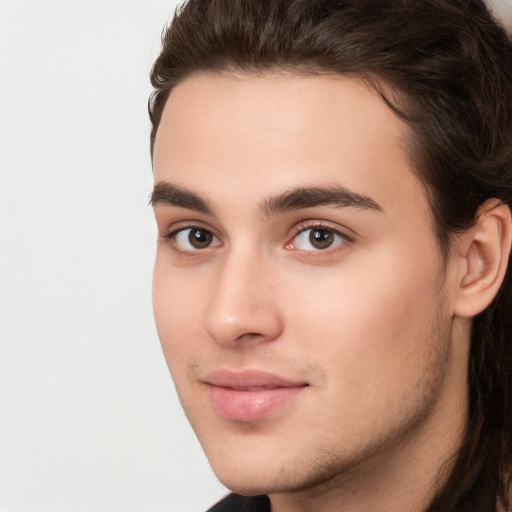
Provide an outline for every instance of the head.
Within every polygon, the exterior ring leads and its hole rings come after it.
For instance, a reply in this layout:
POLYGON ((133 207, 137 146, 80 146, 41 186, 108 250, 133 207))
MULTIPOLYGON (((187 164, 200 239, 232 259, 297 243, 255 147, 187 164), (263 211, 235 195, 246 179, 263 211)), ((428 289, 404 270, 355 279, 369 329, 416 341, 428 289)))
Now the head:
POLYGON ((278 492, 311 485, 380 457, 387 461, 399 443, 412 447, 423 429, 439 426, 451 414, 457 448, 431 510, 441 510, 480 470, 504 502, 512 468, 512 411, 506 397, 512 396, 512 282, 507 266, 510 248, 510 210, 512 203, 512 44, 480 2, 464 0, 303 1, 191 0, 176 13, 151 76, 155 91, 150 102, 155 183, 170 182, 155 189, 153 198, 162 239, 155 269, 155 312, 161 340, 185 410, 215 470, 226 484, 242 492, 278 492), (240 401, 244 414, 222 409, 229 400, 217 393, 225 370, 266 370, 293 384, 276 398, 277 407, 263 416, 240 401), (244 446, 257 467, 258 456, 275 459, 279 474, 251 476, 236 455, 244 446), (299 434, 290 435, 288 421, 302 424, 299 434), (276 455, 279 444, 289 456, 276 455), (493 232, 496 244, 485 244, 493 232), (300 455, 291 448, 301 442, 300 455))

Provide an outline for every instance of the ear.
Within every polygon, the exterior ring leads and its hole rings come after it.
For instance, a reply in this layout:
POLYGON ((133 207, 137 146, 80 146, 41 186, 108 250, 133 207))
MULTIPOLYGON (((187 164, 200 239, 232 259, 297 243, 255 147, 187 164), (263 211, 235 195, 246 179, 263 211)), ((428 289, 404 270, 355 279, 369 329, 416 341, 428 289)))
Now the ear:
POLYGON ((503 281, 507 268, 511 248, 512 230, 512 220, 510 208, 496 199, 487 200, 478 210, 476 224, 461 236, 458 243, 457 274, 457 287, 454 308, 454 313, 459 316, 469 318, 475 316, 484 310, 492 301, 496 295, 503 281))

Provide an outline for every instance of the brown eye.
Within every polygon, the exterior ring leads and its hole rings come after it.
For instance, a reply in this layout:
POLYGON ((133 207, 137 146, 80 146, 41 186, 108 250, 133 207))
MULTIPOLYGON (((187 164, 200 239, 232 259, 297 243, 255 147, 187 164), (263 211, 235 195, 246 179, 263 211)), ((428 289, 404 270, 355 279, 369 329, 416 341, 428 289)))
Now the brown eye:
POLYGON ((314 248, 319 249, 325 249, 329 247, 333 244, 334 240, 334 233, 331 231, 323 229, 311 229, 309 236, 309 241, 314 248))
POLYGON ((207 230, 199 227, 188 228, 182 229, 170 235, 170 237, 178 250, 192 252, 198 250, 206 249, 213 246, 219 246, 220 242, 217 237, 207 230))
POLYGON ((213 239, 213 235, 209 232, 201 229, 190 229, 189 232, 188 238, 190 245, 198 249, 202 249, 208 247, 211 243, 213 239))
POLYGON ((321 226, 315 227, 314 226, 302 230, 297 234, 292 242, 291 247, 298 250, 311 252, 320 251, 332 248, 347 242, 348 238, 336 230, 321 226))

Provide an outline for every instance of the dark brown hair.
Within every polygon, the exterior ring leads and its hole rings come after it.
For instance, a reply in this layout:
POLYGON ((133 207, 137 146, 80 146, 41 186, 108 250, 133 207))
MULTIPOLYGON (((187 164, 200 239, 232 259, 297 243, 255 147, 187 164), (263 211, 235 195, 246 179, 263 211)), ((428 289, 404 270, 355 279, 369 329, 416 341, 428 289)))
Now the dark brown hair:
MULTIPOLYGON (((492 197, 512 207, 512 44, 481 2, 473 0, 189 0, 177 12, 163 39, 163 49, 154 66, 151 77, 155 91, 150 99, 149 108, 152 123, 151 151, 165 103, 173 87, 194 73, 241 71, 252 73, 274 71, 307 74, 340 74, 361 77, 378 90, 385 102, 412 128, 411 153, 415 169, 427 189, 436 233, 443 256, 448 256, 452 234, 467 230, 475 221, 479 206, 492 197)), ((466 438, 450 477, 429 508, 429 512, 452 510, 476 480, 507 506, 512 477, 512 272, 509 266, 503 285, 493 303, 482 313, 474 318, 469 365, 470 417, 466 438)))

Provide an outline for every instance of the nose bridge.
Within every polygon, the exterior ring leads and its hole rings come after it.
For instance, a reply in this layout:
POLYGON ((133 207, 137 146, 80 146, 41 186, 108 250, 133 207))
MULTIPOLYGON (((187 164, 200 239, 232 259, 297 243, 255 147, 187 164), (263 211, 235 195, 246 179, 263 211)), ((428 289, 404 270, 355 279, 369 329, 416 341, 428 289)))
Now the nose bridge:
POLYGON ((281 320, 275 297, 275 284, 273 280, 274 272, 271 268, 270 261, 260 252, 242 249, 229 251, 224 259, 210 300, 205 327, 210 337, 219 343, 224 344, 249 343, 270 341, 276 338, 281 330, 281 320))

